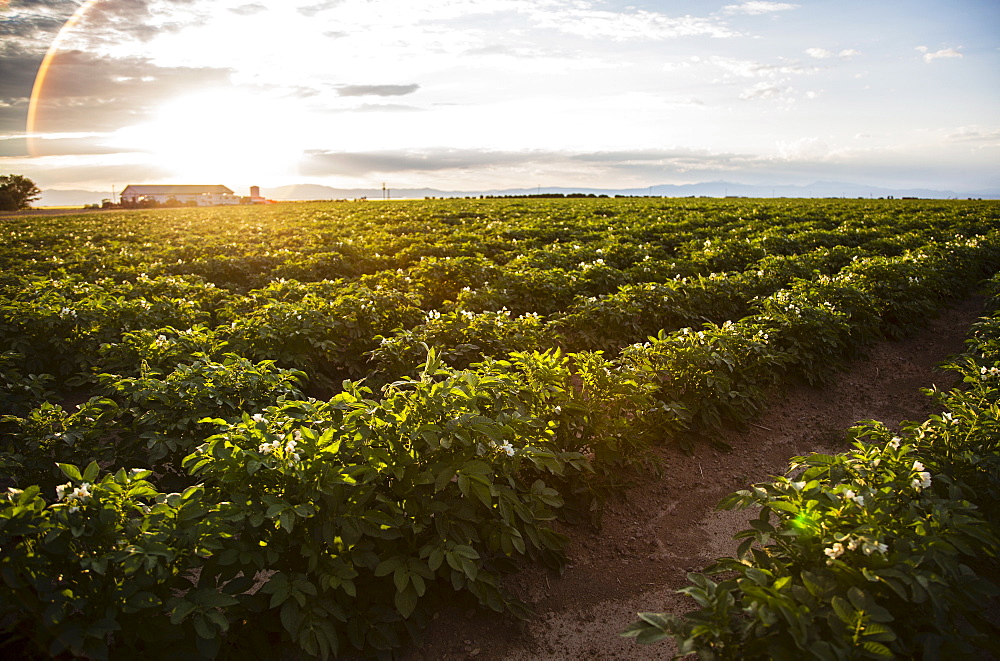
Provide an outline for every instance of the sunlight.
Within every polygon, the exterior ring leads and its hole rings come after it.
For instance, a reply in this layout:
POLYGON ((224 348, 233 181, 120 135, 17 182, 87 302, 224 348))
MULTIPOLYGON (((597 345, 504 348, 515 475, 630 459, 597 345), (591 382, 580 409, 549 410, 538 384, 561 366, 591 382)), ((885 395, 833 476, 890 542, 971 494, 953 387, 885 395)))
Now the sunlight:
POLYGON ((225 89, 189 95, 173 99, 160 107, 152 121, 119 130, 114 140, 115 146, 152 155, 160 166, 179 180, 212 182, 221 181, 245 182, 270 177, 294 167, 301 153, 303 144, 302 123, 296 121, 296 113, 292 106, 266 97, 237 90, 225 89))

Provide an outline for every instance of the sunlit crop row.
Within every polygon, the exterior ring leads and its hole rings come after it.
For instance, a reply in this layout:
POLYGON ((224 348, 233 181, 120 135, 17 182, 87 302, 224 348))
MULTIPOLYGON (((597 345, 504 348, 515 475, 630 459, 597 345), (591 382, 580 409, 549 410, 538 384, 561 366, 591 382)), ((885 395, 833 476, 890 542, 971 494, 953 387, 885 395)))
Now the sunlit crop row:
POLYGON ((654 442, 696 452, 702 440, 724 445, 723 429, 758 413, 768 394, 793 379, 819 383, 871 341, 908 334, 942 306, 1000 268, 999 205, 975 202, 682 200, 474 201, 280 205, 258 208, 145 211, 12 220, 0 257, 1 466, 10 492, 0 513, 0 578, 7 597, 0 621, 24 654, 111 657, 141 654, 216 657, 255 647, 291 644, 312 655, 372 654, 397 648, 418 634, 441 600, 458 594, 485 608, 527 616, 525 607, 504 593, 501 576, 527 561, 561 566, 566 539, 550 522, 595 519, 624 471, 647 462, 654 442))

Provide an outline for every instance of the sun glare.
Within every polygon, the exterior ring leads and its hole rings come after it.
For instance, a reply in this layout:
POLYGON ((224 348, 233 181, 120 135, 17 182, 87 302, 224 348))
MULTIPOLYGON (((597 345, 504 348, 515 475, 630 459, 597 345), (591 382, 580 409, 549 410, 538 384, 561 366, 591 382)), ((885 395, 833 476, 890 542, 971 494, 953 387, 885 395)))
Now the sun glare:
POLYGON ((150 122, 126 128, 118 132, 115 141, 117 146, 153 155, 160 167, 179 180, 232 181, 246 182, 268 179, 295 166, 303 147, 295 112, 290 105, 265 97, 228 89, 183 96, 164 103, 150 122))

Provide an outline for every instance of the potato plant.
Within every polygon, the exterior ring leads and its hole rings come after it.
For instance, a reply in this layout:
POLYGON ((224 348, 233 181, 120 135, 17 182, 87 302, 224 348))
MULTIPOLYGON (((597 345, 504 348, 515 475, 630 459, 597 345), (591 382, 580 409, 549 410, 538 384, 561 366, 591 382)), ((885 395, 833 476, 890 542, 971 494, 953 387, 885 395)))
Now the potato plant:
MULTIPOLYGON (((291 646, 307 656, 387 656, 418 635, 440 600, 460 596, 489 609, 524 615, 524 608, 502 591, 501 575, 529 562, 560 568, 566 541, 553 522, 599 521, 603 502, 639 467, 656 468, 649 449, 657 443, 697 452, 700 439, 719 442, 721 430, 752 420, 769 393, 795 379, 816 383, 876 339, 901 336, 1000 266, 999 205, 990 202, 595 199, 405 201, 137 211, 93 215, 4 219, 0 257, 0 487, 10 488, 0 505, 0 635, 26 657, 224 657, 291 646)), ((947 426, 934 420, 904 444, 935 481, 918 495, 952 519, 976 516, 974 495, 994 492, 991 453, 962 443, 991 436, 991 393, 959 413, 953 392, 937 394, 968 431, 942 437, 947 426), (921 453, 928 443, 947 449, 947 462, 921 453)), ((814 597, 867 627, 870 591, 845 602, 814 597)), ((981 351, 965 369, 977 388, 989 386, 995 367, 981 351)), ((867 629, 865 642, 910 650, 912 642, 867 629)), ((977 553, 978 545, 945 526, 940 535, 977 553)), ((822 564, 842 531, 831 528, 820 552, 822 564)), ((996 329, 984 321, 979 340, 990 343, 996 329)), ((951 578, 947 557, 933 570, 951 578)))
POLYGON ((468 591, 485 607, 499 611, 525 608, 504 596, 496 578, 528 558, 559 564, 565 538, 547 525, 564 500, 548 481, 590 469, 582 454, 554 450, 550 425, 526 412, 518 396, 519 384, 509 376, 436 369, 432 358, 419 379, 394 383, 388 396, 376 402, 366 388, 352 383, 329 402, 290 402, 265 409, 234 424, 218 420, 219 432, 184 461, 191 474, 203 481, 208 492, 235 504, 239 543, 206 563, 202 571, 217 575, 220 582, 266 570, 274 572, 261 591, 273 596, 260 614, 263 627, 277 610, 286 633, 310 654, 335 655, 352 647, 360 652, 396 648, 430 589, 468 591), (307 600, 293 598, 296 592, 309 595, 307 600))
POLYGON ((946 410, 925 421, 906 423, 898 436, 879 422, 867 421, 849 431, 855 442, 853 451, 835 456, 815 455, 793 459, 788 475, 731 495, 719 505, 724 508, 761 508, 750 529, 736 535, 743 540, 735 557, 722 559, 701 573, 688 574, 691 584, 680 591, 693 599, 698 607, 683 617, 646 612, 623 634, 651 644, 671 635, 678 641, 679 657, 692 653, 711 658, 970 658, 997 650, 996 627, 984 613, 1000 593, 995 577, 1000 530, 994 504, 1000 487, 1000 360, 997 313, 977 324, 967 354, 948 365, 963 377, 963 387, 944 392, 927 390, 946 410))

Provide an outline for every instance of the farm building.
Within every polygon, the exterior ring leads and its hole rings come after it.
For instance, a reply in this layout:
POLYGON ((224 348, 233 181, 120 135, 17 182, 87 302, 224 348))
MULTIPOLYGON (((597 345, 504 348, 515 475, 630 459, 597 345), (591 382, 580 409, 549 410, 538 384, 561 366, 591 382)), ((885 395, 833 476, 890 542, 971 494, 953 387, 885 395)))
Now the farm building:
POLYGON ((145 201, 160 203, 167 203, 172 200, 182 204, 196 203, 198 206, 233 205, 240 203, 240 197, 236 196, 228 187, 221 185, 129 185, 122 192, 120 198, 123 205, 138 205, 145 201))

